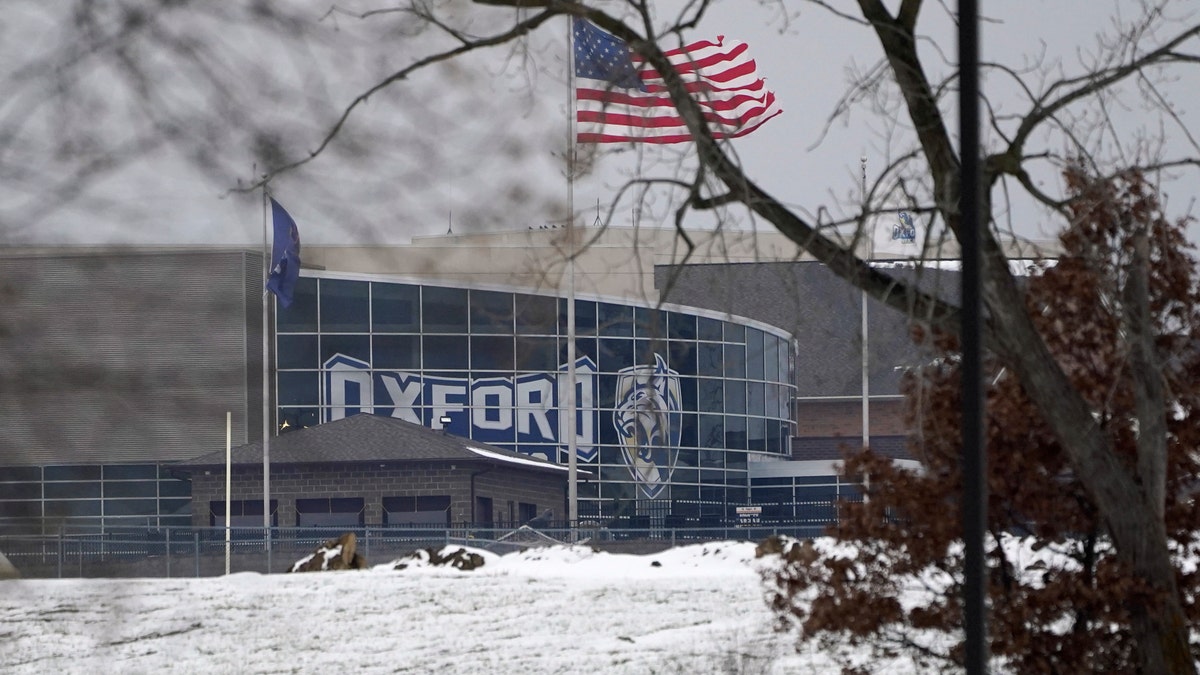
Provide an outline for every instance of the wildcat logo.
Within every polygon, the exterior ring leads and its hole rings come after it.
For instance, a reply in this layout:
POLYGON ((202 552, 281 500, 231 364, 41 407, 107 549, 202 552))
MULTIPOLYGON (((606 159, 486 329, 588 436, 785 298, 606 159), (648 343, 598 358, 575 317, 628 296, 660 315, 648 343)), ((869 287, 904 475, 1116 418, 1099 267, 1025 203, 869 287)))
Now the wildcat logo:
POLYGON ((893 227, 892 239, 900 241, 904 243, 914 243, 916 236, 916 228, 911 216, 907 211, 900 211, 899 214, 900 223, 893 227))
POLYGON ((678 372, 668 369, 662 357, 656 354, 654 366, 635 366, 619 370, 615 398, 614 424, 619 434, 624 458, 634 479, 643 493, 650 499, 657 497, 668 483, 675 467, 682 430, 681 398, 678 372))

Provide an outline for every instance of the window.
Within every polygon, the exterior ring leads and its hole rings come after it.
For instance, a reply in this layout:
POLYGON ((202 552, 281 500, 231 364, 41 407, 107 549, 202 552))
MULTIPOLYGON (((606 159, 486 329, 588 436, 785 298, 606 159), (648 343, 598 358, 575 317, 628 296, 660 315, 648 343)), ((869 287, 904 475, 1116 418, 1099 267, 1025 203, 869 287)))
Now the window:
POLYGON ((726 344, 724 347, 724 373, 726 377, 735 378, 739 378, 746 377, 746 352, 744 346, 739 344, 726 344))
POLYGON ((783 487, 754 487, 752 491, 754 504, 782 503, 790 503, 796 500, 791 486, 785 486, 783 487))
POLYGON ((153 480, 158 478, 158 473, 157 466, 153 464, 125 464, 121 465, 107 465, 103 467, 103 475, 105 480, 153 480))
POLYGON ((795 519, 794 505, 792 501, 777 503, 763 504, 761 516, 762 520, 775 521, 789 521, 795 519))
POLYGON ((601 372, 617 372, 634 364, 634 345, 632 340, 616 339, 601 339, 599 343, 599 368, 601 372))
POLYGON ((322 332, 364 332, 369 330, 369 286, 366 282, 325 279, 320 282, 320 323, 322 332))
POLYGON ((633 311, 630 307, 605 303, 599 303, 597 313, 597 326, 598 334, 602 336, 633 336, 633 311))
POLYGON ((725 437, 724 417, 720 415, 700 415, 698 443, 701 447, 712 448, 725 448, 725 437))
POLYGON ((493 499, 486 497, 476 497, 474 518, 475 524, 484 527, 492 527, 494 522, 493 517, 493 499))
POLYGON ((309 405, 315 405, 319 403, 320 389, 320 373, 316 371, 286 371, 277 373, 278 391, 278 398, 280 406, 309 405))
POLYGON ((45 517, 50 518, 95 517, 102 515, 102 500, 82 500, 56 501, 46 500, 45 505, 45 517))
POLYGON ((700 466, 704 468, 724 468, 725 452, 720 450, 700 450, 698 458, 700 466))
POLYGON ((447 526, 450 521, 450 513, 451 497, 447 495, 423 495, 419 496, 405 496, 383 497, 383 525, 404 525, 447 526))
POLYGON ((765 379, 769 381, 778 381, 780 378, 780 357, 779 353, 783 346, 783 341, 779 338, 769 335, 765 335, 765 352, 764 357, 765 379))
POLYGON ((747 470, 747 453, 732 451, 725 451, 725 461, 727 469, 742 470, 747 470))
POLYGON ((746 329, 746 357, 747 363, 745 376, 750 379, 759 380, 764 379, 765 367, 764 338, 771 339, 760 331, 755 329, 746 329))
POLYGON ((719 377, 723 375, 723 349, 721 344, 699 343, 697 348, 698 364, 698 374, 704 376, 719 377))
POLYGON ((747 413, 755 415, 768 415, 765 399, 766 391, 766 384, 759 382, 748 382, 746 387, 747 395, 747 413))
POLYGON ((44 470, 44 481, 66 481, 101 480, 101 467, 96 465, 76 465, 74 466, 47 466, 44 470))
POLYGON ((700 316, 697 320, 697 337, 701 340, 714 341, 718 342, 722 340, 722 322, 718 320, 700 316))
POLYGON ((319 366, 319 359, 318 340, 316 335, 282 335, 278 336, 278 351, 277 360, 279 369, 296 369, 315 368, 319 366))
POLYGON ((154 498, 158 496, 158 482, 152 481, 116 481, 106 482, 103 489, 105 498, 130 498, 134 497, 149 498, 154 498))
POLYGON ((639 339, 635 341, 635 363, 638 365, 652 365, 656 364, 656 357, 668 358, 669 353, 667 341, 662 339, 655 339, 651 340, 643 339, 639 339))
POLYGON ((360 498, 317 498, 313 499, 296 499, 297 527, 361 527, 364 523, 364 500, 360 498))
POLYGON ((419 287, 415 286, 384 283, 372 284, 372 320, 375 332, 397 332, 414 333, 419 331, 419 287))
POLYGON ((372 365, 377 368, 415 370, 420 368, 420 361, 421 347, 419 337, 415 335, 374 335, 373 340, 373 350, 372 365))
POLYGON ((0 501, 0 518, 40 518, 42 515, 42 503, 39 501, 0 501))
POLYGON ((0 500, 20 500, 27 499, 36 500, 42 498, 42 485, 40 481, 35 482, 16 483, 0 485, 0 500))
POLYGON ((732 449, 747 449, 747 423, 745 417, 737 416, 726 416, 725 421, 725 447, 732 449))
POLYGON ((724 411, 724 387, 720 379, 702 379, 697 382, 697 411, 703 413, 707 412, 720 413, 724 411))
POLYGON ((764 451, 767 450, 767 425, 766 420, 756 417, 749 417, 747 420, 747 432, 748 448, 752 450, 764 451))
POLYGON ((516 351, 516 370, 531 370, 552 371, 557 370, 559 365, 555 359, 559 348, 555 337, 519 337, 516 341, 515 347, 516 351))
MULTIPOLYGON (((595 335, 603 330, 603 326, 598 327, 598 321, 602 320, 598 317, 597 303, 589 301, 577 300, 575 306, 576 331, 578 335, 595 335)), ((569 328, 567 322, 567 308, 566 299, 558 300, 558 328, 561 335, 567 335, 569 328)))
MULTIPOLYGON (((557 299, 553 297, 525 295, 515 295, 515 320, 517 333, 527 335, 554 335, 557 322, 557 299)), ((577 302, 576 322, 580 323, 579 306, 577 302)), ((591 324, 594 328, 594 303, 590 303, 593 314, 591 324)))
MULTIPOLYGON (((238 500, 230 502, 230 527, 237 528, 263 528, 263 499, 255 500, 238 500)), ((210 501, 209 512, 209 520, 212 527, 225 527, 225 501, 210 501)), ((272 526, 278 526, 277 500, 270 500, 272 526)))
POLYGON ((459 369, 466 370, 468 366, 468 357, 469 353, 468 340, 467 336, 452 336, 438 335, 438 336, 423 336, 423 349, 426 369, 459 369))
POLYGON ((277 320, 277 328, 279 332, 315 332, 317 328, 317 279, 309 277, 301 277, 298 281, 294 290, 292 306, 285 308, 276 302, 277 320))
POLYGON ((319 413, 317 408, 281 408, 279 412, 280 428, 279 433, 286 433, 293 430, 317 425, 319 422, 319 413))
POLYGON ((538 517, 538 512, 536 504, 522 502, 518 504, 518 512, 519 522, 522 524, 526 524, 538 517))
POLYGON ((0 469, 0 482, 14 482, 37 481, 42 480, 42 473, 40 467, 4 467, 0 469))
POLYGON ((490 333, 513 334, 513 295, 506 293, 474 290, 470 292, 470 310, 471 332, 476 333, 490 333))
POLYGON ((325 334, 320 337, 320 352, 322 364, 333 356, 340 354, 364 361, 370 362, 370 339, 368 335, 348 335, 325 334))
POLYGON ((470 350, 471 366, 473 370, 512 370, 514 366, 514 339, 509 336, 472 336, 470 340, 470 350))
POLYGON ((745 382, 738 380, 726 380, 724 383, 724 400, 726 412, 737 414, 745 414, 747 403, 745 382))
POLYGON ((792 476, 785 476, 783 477, 763 477, 753 479, 753 487, 757 489, 759 486, 779 486, 784 485, 791 486, 794 481, 792 476))
MULTIPOLYGON (((685 447, 697 447, 699 444, 698 438, 699 430, 698 415, 686 413, 681 416, 680 446, 685 447)), ((689 408, 685 402, 685 409, 695 409, 689 408)), ((685 393, 685 401, 688 400, 685 393)))
POLYGON ((696 317, 675 312, 668 313, 669 329, 669 337, 673 339, 691 340, 697 338, 697 322, 696 317))
POLYGON ((672 341, 668 344, 669 358, 669 367, 682 375, 694 375, 697 371, 697 356, 694 342, 672 341))
POLYGON ((467 291, 463 289, 434 287, 423 287, 422 308, 424 331, 430 333, 461 333, 466 332, 468 313, 467 291))
POLYGON ((69 482, 45 483, 44 491, 46 499, 59 499, 98 498, 102 496, 101 482, 69 482))
POLYGON ((636 307, 634 311, 637 337, 658 341, 667 339, 667 313, 658 310, 636 307))

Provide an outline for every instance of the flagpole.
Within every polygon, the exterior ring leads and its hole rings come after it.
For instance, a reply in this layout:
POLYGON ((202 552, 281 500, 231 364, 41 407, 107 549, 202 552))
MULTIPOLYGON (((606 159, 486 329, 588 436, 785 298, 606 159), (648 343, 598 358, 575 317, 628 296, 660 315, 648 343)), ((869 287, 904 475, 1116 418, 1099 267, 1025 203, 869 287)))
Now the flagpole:
POLYGON ((269 374, 269 310, 270 294, 266 287, 270 272, 271 250, 268 232, 268 199, 267 186, 264 182, 262 195, 263 213, 263 251, 262 340, 262 386, 263 478, 263 511, 264 542, 270 566, 271 540, 270 477, 269 443, 271 426, 269 411, 270 397, 269 374))
POLYGON ((226 417, 225 496, 225 534, 225 574, 229 576, 231 569, 231 477, 232 463, 231 459, 232 437, 232 411, 227 411, 226 417))
MULTIPOLYGON (((862 343, 861 359, 862 363, 862 394, 861 398, 862 416, 862 441, 863 447, 869 447, 870 441, 869 398, 869 348, 868 293, 863 289, 862 294, 861 327, 862 343)), ((860 159, 861 167, 861 194, 863 202, 864 215, 866 212, 866 185, 867 175, 866 170, 867 158, 864 154, 860 159)), ((874 248, 874 227, 868 227, 864 218, 864 228, 867 238, 867 256, 868 262, 873 258, 874 248)))
MULTIPOLYGON (((861 353, 862 367, 862 394, 861 403, 862 425, 862 445, 865 450, 870 446, 869 389, 869 336, 868 303, 869 296, 866 290, 861 290, 862 309, 861 314, 861 323, 862 345, 861 353)), ((864 154, 860 157, 861 171, 861 194, 864 216, 863 226, 867 234, 867 259, 868 265, 874 256, 874 226, 867 226, 867 158, 864 154)), ((863 502, 869 501, 870 481, 870 473, 863 473, 863 502)))
POLYGON ((567 128, 568 143, 567 148, 567 205, 568 211, 567 234, 569 242, 567 322, 568 326, 567 368, 568 390, 567 395, 568 417, 567 425, 568 447, 568 516, 569 526, 573 531, 578 525, 577 436, 576 428, 577 402, 576 343, 575 288, 575 252, 574 178, 576 154, 575 122, 576 114, 574 47, 573 37, 574 19, 570 16, 567 25, 568 42, 567 59, 568 81, 568 102, 569 116, 567 128))

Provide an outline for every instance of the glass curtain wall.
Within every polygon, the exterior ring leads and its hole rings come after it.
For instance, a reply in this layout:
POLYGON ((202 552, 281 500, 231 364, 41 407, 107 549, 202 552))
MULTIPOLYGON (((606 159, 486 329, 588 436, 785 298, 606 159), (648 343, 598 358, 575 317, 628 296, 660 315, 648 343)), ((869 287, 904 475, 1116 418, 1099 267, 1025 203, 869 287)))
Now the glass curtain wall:
MULTIPOLYGON (((277 311, 277 421, 283 432, 363 412, 391 416, 440 430, 444 418, 448 432, 563 464, 567 463, 567 300, 555 297, 490 290, 318 277, 302 277, 292 307, 277 311)), ((576 299, 577 440, 580 468, 591 473, 579 486, 581 519, 627 517, 636 523, 720 521, 735 505, 748 503, 747 464, 751 456, 787 457, 792 427, 789 405, 794 393, 792 342, 785 332, 752 322, 740 323, 681 309, 661 310, 600 300, 576 299)))
POLYGON ((36 531, 82 531, 99 528, 185 526, 191 523, 190 482, 173 477, 168 467, 151 464, 120 464, 116 465, 56 465, 0 468, 0 526, 22 529, 22 522, 36 531))

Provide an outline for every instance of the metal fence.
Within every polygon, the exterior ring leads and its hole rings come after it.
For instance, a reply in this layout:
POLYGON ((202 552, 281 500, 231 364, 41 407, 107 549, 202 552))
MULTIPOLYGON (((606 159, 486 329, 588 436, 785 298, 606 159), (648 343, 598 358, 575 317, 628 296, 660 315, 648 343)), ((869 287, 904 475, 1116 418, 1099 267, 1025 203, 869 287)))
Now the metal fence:
POLYGON ((242 572, 276 573, 289 571, 292 565, 318 548, 323 543, 348 531, 356 533, 358 550, 371 565, 389 562, 422 549, 458 544, 502 553, 558 543, 576 543, 606 550, 646 554, 682 544, 729 540, 757 541, 777 533, 805 539, 825 533, 826 524, 811 522, 773 525, 742 524, 713 527, 626 527, 618 529, 588 525, 572 528, 400 527, 316 528, 205 528, 183 527, 141 528, 114 528, 92 532, 60 532, 56 534, 0 534, 0 550, 24 578, 106 577, 200 577, 242 572))

